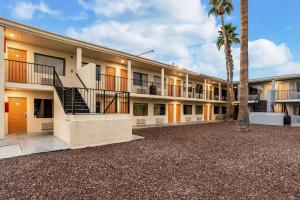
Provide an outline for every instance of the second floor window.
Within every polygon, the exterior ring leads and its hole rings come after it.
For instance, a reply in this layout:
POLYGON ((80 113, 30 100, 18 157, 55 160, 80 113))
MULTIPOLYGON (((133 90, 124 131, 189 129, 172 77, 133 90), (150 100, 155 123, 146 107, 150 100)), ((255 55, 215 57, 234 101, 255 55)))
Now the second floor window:
POLYGON ((297 92, 300 92, 300 81, 296 82, 296 88, 297 92))
POLYGON ((148 83, 148 76, 149 75, 145 74, 134 72, 133 75, 133 85, 136 86, 143 86, 147 87, 148 83))
POLYGON ((47 71, 42 65, 51 66, 55 67, 55 69, 58 75, 60 76, 64 76, 65 74, 65 60, 64 58, 54 57, 46 55, 39 54, 35 53, 34 56, 34 63, 38 65, 35 65, 35 69, 34 71, 39 73, 51 73, 48 69, 48 72, 47 71))
POLYGON ((154 76, 153 81, 156 86, 156 87, 160 89, 161 87, 161 77, 157 76, 154 76))

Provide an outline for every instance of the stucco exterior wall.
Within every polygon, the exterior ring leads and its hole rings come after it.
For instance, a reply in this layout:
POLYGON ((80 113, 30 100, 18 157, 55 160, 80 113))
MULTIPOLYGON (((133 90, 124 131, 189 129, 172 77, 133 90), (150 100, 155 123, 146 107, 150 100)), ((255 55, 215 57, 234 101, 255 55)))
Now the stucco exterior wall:
POLYGON ((5 133, 5 125, 4 121, 5 117, 4 110, 4 101, 5 85, 4 87, 5 80, 4 71, 5 73, 4 62, 4 29, 1 25, 0 28, 0 139, 4 139, 5 133))
MULTIPOLYGON (((42 124, 45 123, 53 122, 53 118, 35 118, 34 113, 34 100, 35 98, 40 99, 53 99, 53 92, 32 91, 18 90, 5 90, 5 101, 8 101, 9 96, 10 97, 20 97, 27 98, 27 132, 32 133, 37 132, 41 132, 42 130, 42 124)), ((8 115, 6 112, 5 117, 5 132, 7 135, 8 131, 8 115)))

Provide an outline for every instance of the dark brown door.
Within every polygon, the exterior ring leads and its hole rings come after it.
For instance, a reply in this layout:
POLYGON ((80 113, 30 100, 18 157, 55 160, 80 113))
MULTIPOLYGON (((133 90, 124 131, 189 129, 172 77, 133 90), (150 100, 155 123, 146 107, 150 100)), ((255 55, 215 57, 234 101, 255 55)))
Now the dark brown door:
POLYGON ((27 81, 27 64, 26 66, 27 58, 27 51, 21 50, 20 49, 8 48, 8 60, 11 60, 9 61, 8 62, 8 81, 11 82, 26 83, 27 81))

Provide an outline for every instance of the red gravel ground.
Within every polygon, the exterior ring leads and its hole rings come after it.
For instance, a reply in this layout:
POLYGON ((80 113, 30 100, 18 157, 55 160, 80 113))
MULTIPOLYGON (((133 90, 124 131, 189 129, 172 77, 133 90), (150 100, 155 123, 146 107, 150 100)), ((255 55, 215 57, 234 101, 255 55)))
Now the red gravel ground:
POLYGON ((236 131, 234 124, 228 123, 217 123, 215 124, 203 124, 134 130, 135 134, 145 136, 145 139, 131 142, 77 150, 70 150, 26 156, 8 159, 0 160, 0 199, 7 199, 300 199, 300 128, 261 126, 252 126, 251 131, 245 135, 236 131))

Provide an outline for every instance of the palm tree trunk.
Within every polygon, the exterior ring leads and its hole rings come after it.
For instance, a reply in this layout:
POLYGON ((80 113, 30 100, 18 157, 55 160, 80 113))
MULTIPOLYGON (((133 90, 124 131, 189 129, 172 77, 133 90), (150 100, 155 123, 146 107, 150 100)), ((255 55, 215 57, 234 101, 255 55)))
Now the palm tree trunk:
POLYGON ((229 84, 229 88, 230 94, 229 98, 230 110, 230 119, 233 119, 234 113, 234 107, 233 103, 235 100, 234 88, 233 83, 233 77, 234 73, 233 75, 234 66, 232 53, 231 49, 231 45, 228 41, 228 49, 229 65, 229 78, 230 76, 229 84))
POLYGON ((240 94, 239 105, 238 124, 239 126, 242 131, 248 131, 249 126, 249 122, 248 101, 248 0, 240 0, 240 7, 241 29, 241 33, 240 54, 240 94))
POLYGON ((221 23, 222 29, 224 40, 224 49, 226 61, 227 80, 227 89, 226 106, 226 111, 225 120, 229 120, 230 118, 230 72, 229 65, 228 48, 228 43, 227 34, 225 28, 224 16, 222 14, 221 17, 221 23))

